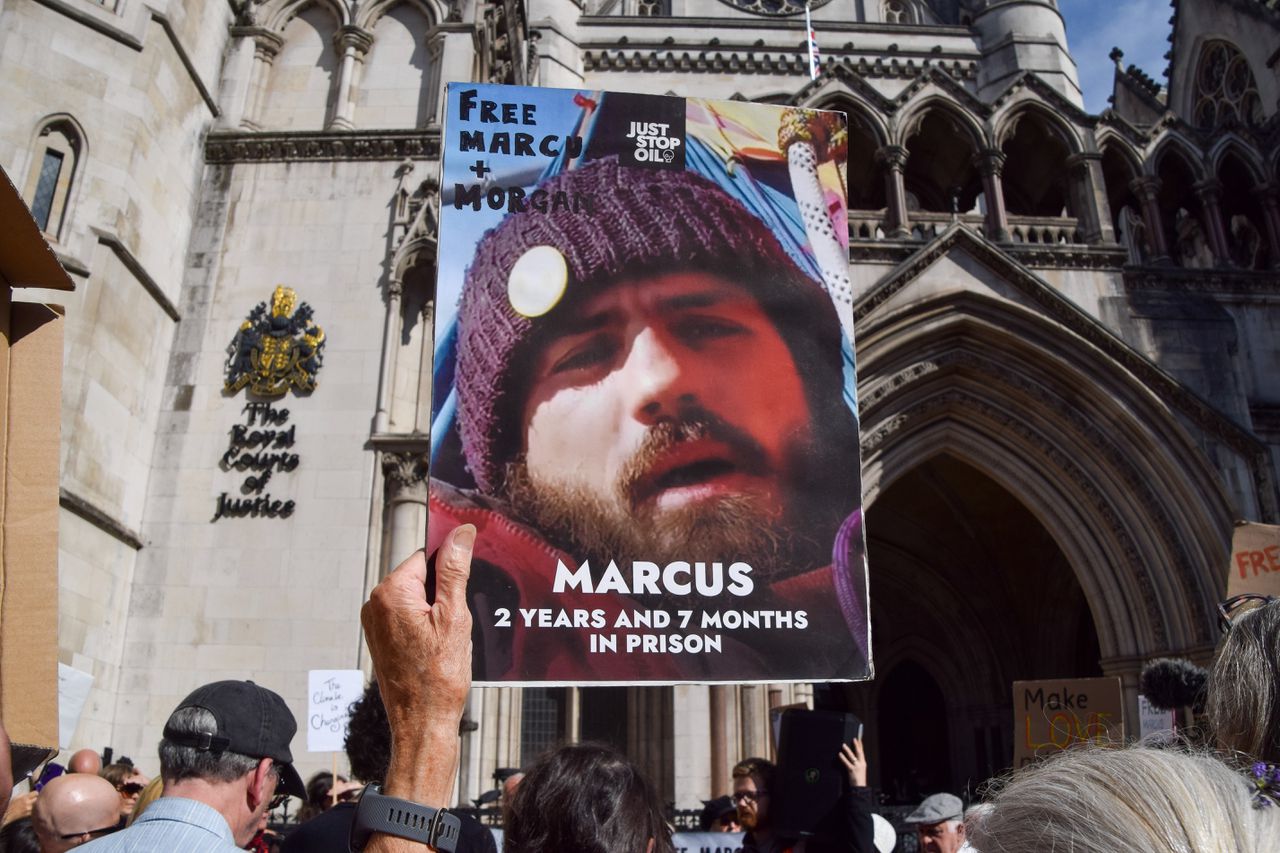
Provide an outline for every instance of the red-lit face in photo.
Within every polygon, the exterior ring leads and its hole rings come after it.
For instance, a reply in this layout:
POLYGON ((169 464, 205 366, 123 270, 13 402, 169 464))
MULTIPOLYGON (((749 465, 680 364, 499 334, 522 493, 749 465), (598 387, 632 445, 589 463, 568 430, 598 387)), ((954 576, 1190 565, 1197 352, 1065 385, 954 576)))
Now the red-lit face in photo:
MULTIPOLYGON (((643 538, 623 537, 619 545, 646 549, 645 559, 695 558, 711 528, 736 527, 721 516, 744 515, 743 527, 765 528, 783 521, 791 504, 801 459, 813 444, 811 408, 792 354, 773 321, 747 289, 717 274, 689 271, 625 280, 578 301, 534 354, 524 409, 523 495, 517 488, 518 503, 556 502, 561 515, 587 503, 591 508, 581 526, 626 525, 643 538)), ((712 542, 710 556, 724 558, 723 543, 712 542)))

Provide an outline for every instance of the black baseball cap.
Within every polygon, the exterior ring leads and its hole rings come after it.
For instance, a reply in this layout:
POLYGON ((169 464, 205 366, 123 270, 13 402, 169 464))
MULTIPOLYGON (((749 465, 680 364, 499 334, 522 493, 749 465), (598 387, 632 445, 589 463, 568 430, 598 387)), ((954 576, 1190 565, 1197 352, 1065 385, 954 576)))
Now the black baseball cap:
POLYGON ((211 683, 198 688, 186 697, 175 710, 198 708, 208 711, 216 720, 216 731, 191 733, 173 731, 166 723, 163 733, 164 738, 172 743, 214 753, 231 752, 254 758, 271 758, 278 769, 283 792, 306 800, 306 790, 301 778, 293 766, 290 744, 297 730, 296 720, 284 700, 275 692, 248 681, 229 680, 211 683))

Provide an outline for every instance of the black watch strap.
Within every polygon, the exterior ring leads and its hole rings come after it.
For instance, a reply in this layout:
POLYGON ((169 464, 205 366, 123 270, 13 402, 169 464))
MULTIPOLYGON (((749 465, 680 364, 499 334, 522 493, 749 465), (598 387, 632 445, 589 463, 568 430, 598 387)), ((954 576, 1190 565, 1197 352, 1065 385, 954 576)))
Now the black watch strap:
POLYGON ((381 832, 427 844, 444 853, 455 853, 461 829, 461 822, 457 816, 442 808, 438 809, 402 799, 382 795, 377 784, 366 785, 359 798, 349 840, 351 851, 361 851, 373 833, 381 832))

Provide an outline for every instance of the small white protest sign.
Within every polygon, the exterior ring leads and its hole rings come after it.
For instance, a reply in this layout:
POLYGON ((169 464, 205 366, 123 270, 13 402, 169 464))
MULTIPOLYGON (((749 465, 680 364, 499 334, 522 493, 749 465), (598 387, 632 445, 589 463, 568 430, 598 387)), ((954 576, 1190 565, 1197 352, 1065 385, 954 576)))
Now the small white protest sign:
POLYGON ((95 677, 91 674, 59 662, 58 667, 58 705, 59 727, 59 747, 64 750, 69 747, 76 730, 95 677))
POLYGON ((343 750, 350 714, 350 705, 363 695, 364 676, 361 670, 310 670, 308 682, 307 749, 311 752, 338 752, 343 750))
POLYGON ((1161 710, 1152 705, 1146 697, 1140 694, 1138 698, 1140 729, 1140 738, 1145 738, 1150 735, 1173 730, 1175 725, 1175 712, 1171 710, 1161 710))

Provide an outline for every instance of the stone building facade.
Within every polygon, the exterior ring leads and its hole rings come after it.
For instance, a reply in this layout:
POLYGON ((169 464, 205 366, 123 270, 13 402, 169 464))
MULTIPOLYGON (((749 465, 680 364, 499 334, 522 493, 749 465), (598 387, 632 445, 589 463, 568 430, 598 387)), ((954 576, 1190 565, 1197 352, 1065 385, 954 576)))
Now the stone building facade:
MULTIPOLYGON (((0 6, 0 158, 78 286, 72 295, 32 295, 66 304, 60 555, 60 660, 95 677, 72 747, 110 745, 148 766, 165 715, 193 685, 220 677, 252 678, 282 692, 302 715, 308 669, 367 667, 358 625, 359 604, 380 575, 423 540, 442 82, 472 80, 736 98, 839 109, 850 115, 849 204, 876 680, 860 685, 474 690, 463 747, 459 800, 491 788, 491 773, 566 737, 612 740, 646 764, 678 807, 728 789, 728 769, 740 756, 768 753, 768 707, 798 701, 854 710, 867 724, 874 780, 893 796, 976 783, 1011 760, 1010 681, 1023 678, 1118 674, 1135 709, 1137 672, 1154 655, 1210 656, 1233 520, 1280 521, 1280 53, 1280 12, 1260 0, 1174 1, 1167 88, 1118 62, 1111 110, 1087 113, 1054 0, 829 0, 812 4, 823 73, 809 79, 801 3, 791 0, 5 0, 0 6), (292 288, 325 336, 317 389, 254 409, 245 391, 223 391, 238 329, 279 284, 292 288), (244 454, 271 450, 297 459, 262 469, 235 467, 244 454), (269 496, 257 517, 217 511, 269 496)), ((306 755, 304 769, 328 767, 329 755, 306 755)))

